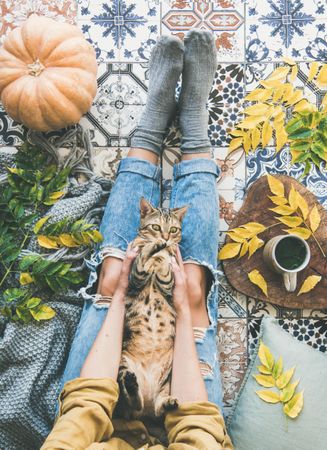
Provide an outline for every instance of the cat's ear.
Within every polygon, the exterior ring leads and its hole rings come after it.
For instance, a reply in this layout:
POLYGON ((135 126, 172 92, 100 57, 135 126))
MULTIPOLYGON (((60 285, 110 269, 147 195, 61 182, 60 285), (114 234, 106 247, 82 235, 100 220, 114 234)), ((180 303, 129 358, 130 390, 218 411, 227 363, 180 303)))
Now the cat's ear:
POLYGON ((171 212, 173 212, 181 222, 186 213, 188 208, 188 205, 185 205, 185 206, 177 208, 173 208, 172 207, 171 212))
POLYGON ((141 218, 143 218, 150 213, 156 209, 143 197, 141 197, 140 202, 140 208, 141 218))

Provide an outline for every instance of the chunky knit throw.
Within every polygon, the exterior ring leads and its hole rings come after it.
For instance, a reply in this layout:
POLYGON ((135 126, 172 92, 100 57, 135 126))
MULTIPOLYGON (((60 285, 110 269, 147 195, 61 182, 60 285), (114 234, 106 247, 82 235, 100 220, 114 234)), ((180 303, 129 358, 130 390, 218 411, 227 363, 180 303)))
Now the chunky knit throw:
MULTIPOLYGON (((47 304, 57 311, 54 319, 37 323, 22 324, 9 321, 0 315, 0 450, 34 450, 39 449, 52 427, 55 417, 56 404, 60 391, 60 381, 83 306, 83 301, 74 291, 63 294, 57 293, 48 298, 47 304)), ((92 151, 88 133, 78 125, 59 139, 45 138, 42 134, 29 132, 28 137, 29 141, 38 145, 52 154, 59 164, 72 167, 72 176, 65 196, 53 206, 47 214, 51 214, 53 223, 68 217, 74 220, 84 218, 90 223, 99 223, 111 186, 110 181, 94 175, 90 156, 92 151), (60 158, 60 148, 69 147, 68 157, 60 158), (76 181, 77 174, 87 180, 81 184, 76 181)), ((81 267, 91 250, 62 249, 55 255, 51 254, 52 259, 73 263, 75 267, 81 267)), ((15 156, 11 153, 1 152, 0 157, 0 189, 6 184, 5 166, 15 166, 15 156)), ((31 241, 22 254, 38 251, 37 242, 31 241)))

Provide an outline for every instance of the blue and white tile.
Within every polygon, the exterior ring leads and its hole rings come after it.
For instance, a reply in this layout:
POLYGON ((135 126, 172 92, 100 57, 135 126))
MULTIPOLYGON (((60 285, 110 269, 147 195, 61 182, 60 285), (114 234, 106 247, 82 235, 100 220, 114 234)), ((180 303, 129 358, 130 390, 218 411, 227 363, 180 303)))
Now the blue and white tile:
POLYGON ((235 290, 229 283, 225 275, 221 274, 218 279, 219 283, 219 289, 218 287, 219 296, 219 300, 218 317, 226 319, 231 318, 247 318, 247 299, 245 295, 235 290))
POLYGON ((322 318, 323 319, 313 319, 304 318, 296 320, 283 319, 279 320, 280 326, 286 331, 293 335, 298 341, 305 343, 322 352, 325 353, 327 352, 327 320, 322 318))
POLYGON ((325 53, 316 50, 311 52, 309 47, 313 45, 316 38, 317 42, 314 45, 319 45, 320 39, 324 40, 322 27, 323 21, 326 17, 326 9, 323 4, 301 0, 291 2, 287 0, 250 0, 247 2, 246 15, 246 58, 248 62, 261 61, 269 61, 280 60, 285 54, 300 59, 321 59, 317 55, 325 53))
POLYGON ((117 171, 118 165, 121 159, 125 158, 128 154, 129 148, 109 147, 93 147, 91 151, 91 160, 93 172, 97 175, 102 177, 109 178, 112 182, 115 179, 117 171))
POLYGON ((81 124, 90 130, 92 144, 98 147, 103 146, 130 146, 130 141, 145 104, 147 92, 147 82, 146 78, 147 66, 140 64, 127 64, 123 63, 111 64, 100 63, 98 73, 98 90, 90 110, 81 120, 81 124))
POLYGON ((267 174, 275 175, 276 174, 281 174, 288 175, 289 171, 290 160, 290 156, 289 151, 287 147, 277 153, 276 152, 274 147, 265 147, 264 149, 258 148, 254 153, 250 153, 247 157, 246 166, 246 178, 247 188, 259 178, 267 174))
POLYGON ((155 43, 160 31, 160 6, 158 0, 149 0, 145 2, 138 2, 131 0, 114 0, 109 3, 105 3, 101 1, 80 0, 78 10, 78 23, 88 40, 94 45, 97 55, 98 61, 116 61, 127 62, 144 61, 148 60, 151 49, 155 43))

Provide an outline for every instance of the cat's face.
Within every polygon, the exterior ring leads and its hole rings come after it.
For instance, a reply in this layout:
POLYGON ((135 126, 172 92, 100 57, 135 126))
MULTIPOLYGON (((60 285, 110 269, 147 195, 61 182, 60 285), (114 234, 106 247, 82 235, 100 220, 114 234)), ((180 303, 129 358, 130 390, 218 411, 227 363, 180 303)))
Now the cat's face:
POLYGON ((178 243, 181 239, 181 232, 182 220, 187 210, 188 206, 184 206, 179 208, 175 208, 168 210, 164 210, 160 208, 155 208, 146 200, 142 196, 140 203, 141 222, 139 235, 149 241, 157 241, 165 243, 169 247, 178 243))

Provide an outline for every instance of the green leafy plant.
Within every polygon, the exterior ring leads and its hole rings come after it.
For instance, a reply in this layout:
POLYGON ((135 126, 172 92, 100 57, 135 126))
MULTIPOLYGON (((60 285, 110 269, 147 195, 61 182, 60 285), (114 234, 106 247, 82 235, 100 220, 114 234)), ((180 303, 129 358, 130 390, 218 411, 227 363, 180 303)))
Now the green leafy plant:
MULTIPOLYGON (((284 65, 275 69, 268 79, 260 80, 260 87, 249 93, 244 99, 252 103, 244 109, 244 119, 236 125, 235 129, 230 133, 233 138, 229 145, 230 153, 242 146, 246 153, 256 150, 259 146, 263 148, 272 142, 274 134, 276 141, 276 152, 280 151, 286 144, 290 144, 293 163, 305 163, 305 170, 303 176, 309 172, 312 163, 318 166, 327 159, 327 93, 325 96, 319 110, 303 96, 303 91, 293 86, 298 73, 298 66, 292 59, 284 58, 284 65)), ((327 86, 327 64, 313 62, 310 66, 307 82, 314 82, 321 87, 327 86)))
POLYGON ((258 355, 261 365, 257 367, 259 372, 257 375, 253 375, 254 378, 259 385, 268 388, 274 388, 274 390, 267 390, 267 389, 255 391, 259 398, 268 403, 281 403, 283 407, 283 411, 286 416, 294 420, 302 411, 304 402, 303 391, 297 393, 296 390, 300 380, 296 380, 295 382, 291 382, 295 371, 295 366, 283 372, 283 358, 281 357, 275 360, 269 348, 261 341, 259 346, 258 355))
POLYGON ((70 168, 65 168, 60 171, 47 152, 26 142, 18 150, 14 167, 7 167, 7 185, 0 193, 0 313, 12 320, 27 323, 32 320, 46 320, 52 318, 56 312, 49 306, 45 304, 39 294, 40 290, 47 292, 62 292, 85 281, 86 273, 76 269, 70 264, 49 259, 45 254, 33 254, 21 257, 22 250, 27 248, 32 239, 37 239, 40 246, 46 248, 48 252, 64 247, 71 247, 88 246, 100 241, 102 237, 92 224, 88 224, 83 220, 79 220, 72 223, 66 220, 55 223, 48 223, 50 216, 45 216, 49 207, 59 201, 65 194, 70 168))

